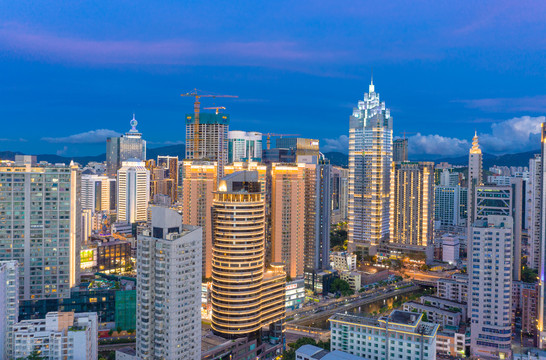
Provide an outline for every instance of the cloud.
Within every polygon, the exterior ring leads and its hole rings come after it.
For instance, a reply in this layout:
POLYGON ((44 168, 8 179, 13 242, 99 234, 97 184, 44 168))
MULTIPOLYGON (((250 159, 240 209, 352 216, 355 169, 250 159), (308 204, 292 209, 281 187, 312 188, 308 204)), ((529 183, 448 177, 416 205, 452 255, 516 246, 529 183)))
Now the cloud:
POLYGON ((51 143, 84 143, 88 144, 105 142, 108 137, 113 137, 120 136, 120 134, 114 130, 104 129, 99 129, 95 130, 91 130, 83 133, 74 134, 69 136, 63 137, 43 137, 42 140, 51 143))
MULTIPOLYGON (((479 144, 483 151, 488 153, 497 154, 515 153, 519 152, 535 150, 540 147, 540 141, 541 123, 546 122, 546 116, 535 117, 523 116, 495 123, 491 125, 491 131, 486 133, 479 133, 479 144)), ((430 155, 457 156, 467 154, 470 147, 471 133, 468 139, 462 139, 447 137, 440 135, 423 135, 419 133, 410 137, 408 142, 409 152, 416 155, 430 155)))
POLYGON ((408 138, 408 151, 410 154, 427 155, 433 155, 441 154, 447 156, 457 156, 468 152, 469 146, 469 141, 455 138, 442 136, 437 134, 433 135, 423 135, 418 133, 408 138))
POLYGON ((255 60, 277 60, 300 61, 335 59, 342 54, 335 52, 322 52, 313 48, 305 49, 302 44, 294 41, 277 41, 273 40, 241 42, 243 41, 209 42, 205 45, 199 42, 182 38, 152 41, 124 40, 97 40, 63 36, 43 31, 35 31, 19 24, 7 23, 0 25, 0 48, 8 49, 12 52, 50 60, 92 64, 163 64, 167 65, 190 64, 204 64, 221 59, 222 63, 235 59, 253 65, 255 60))
POLYGON ((321 151, 324 152, 330 152, 334 151, 341 152, 347 154, 348 152, 348 148, 349 140, 348 136, 344 135, 340 135, 337 139, 331 139, 327 138, 323 139, 323 140, 325 144, 321 146, 321 151))
POLYGON ((495 153, 509 153, 513 152, 534 150, 540 147, 540 141, 541 123, 546 122, 546 116, 537 117, 523 116, 491 125, 491 134, 480 134, 479 140, 485 151, 495 153))
POLYGON ((538 96, 513 98, 487 98, 481 99, 459 100, 455 102, 463 103, 467 107, 473 109, 478 109, 485 112, 509 113, 514 112, 527 112, 542 113, 546 112, 546 95, 536 95, 538 96))
POLYGON ((148 141, 147 139, 147 145, 170 146, 168 145, 180 145, 185 143, 186 142, 182 140, 172 141, 169 140, 165 141, 148 141))
POLYGON ((56 151, 56 155, 61 156, 66 154, 68 150, 68 148, 69 147, 65 146, 63 148, 56 151))
POLYGON ((13 142, 11 141, 18 142, 28 142, 28 140, 23 138, 14 139, 8 138, 0 138, 0 142, 13 142))

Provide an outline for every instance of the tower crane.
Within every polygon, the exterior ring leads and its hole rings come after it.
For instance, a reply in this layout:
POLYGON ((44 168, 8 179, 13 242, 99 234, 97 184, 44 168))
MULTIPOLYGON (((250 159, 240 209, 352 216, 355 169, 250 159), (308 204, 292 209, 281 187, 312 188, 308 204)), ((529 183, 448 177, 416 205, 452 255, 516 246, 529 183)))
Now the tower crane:
POLYGON ((206 110, 212 109, 216 110, 215 113, 217 116, 219 113, 219 111, 220 109, 225 110, 226 108, 222 106, 218 107, 207 107, 202 109, 208 109, 206 110))
POLYGON ((418 134, 415 132, 409 132, 403 131, 399 133, 402 134, 403 134, 403 139, 406 139, 406 135, 409 134, 418 134))
POLYGON ((238 96, 230 95, 208 94, 203 94, 199 89, 193 89, 192 91, 187 93, 181 94, 182 97, 195 97, 194 108, 194 119, 193 148, 193 159, 200 159, 201 157, 199 144, 200 140, 199 124, 200 112, 200 105, 199 98, 203 97, 218 98, 238 98, 238 96))
POLYGON ((262 134, 267 137, 267 147, 268 151, 270 148, 270 137, 273 136, 277 136, 282 138, 284 136, 299 136, 299 134, 283 134, 272 133, 262 134))

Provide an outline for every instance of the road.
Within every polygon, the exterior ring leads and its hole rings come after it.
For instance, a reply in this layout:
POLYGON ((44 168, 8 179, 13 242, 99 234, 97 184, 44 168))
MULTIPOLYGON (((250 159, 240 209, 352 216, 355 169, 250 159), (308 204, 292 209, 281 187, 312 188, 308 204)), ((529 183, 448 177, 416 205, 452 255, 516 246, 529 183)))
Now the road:
POLYGON ((342 312, 380 300, 386 299, 395 296, 420 289, 420 286, 413 285, 402 289, 392 290, 386 289, 382 291, 375 291, 371 293, 368 293, 364 296, 355 298, 345 299, 341 302, 332 303, 317 307, 312 311, 306 311, 293 319, 286 324, 301 325, 306 326, 314 322, 324 318, 327 318, 336 313, 342 312))

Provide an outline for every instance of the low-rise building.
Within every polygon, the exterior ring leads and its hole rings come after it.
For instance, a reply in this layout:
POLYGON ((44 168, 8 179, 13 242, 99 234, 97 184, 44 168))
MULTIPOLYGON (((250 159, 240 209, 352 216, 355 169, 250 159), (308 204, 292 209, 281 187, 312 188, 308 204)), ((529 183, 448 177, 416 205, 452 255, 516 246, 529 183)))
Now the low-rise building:
POLYGON ((467 319, 467 304, 451 300, 445 299, 435 296, 429 296, 425 295, 420 298, 420 301, 422 304, 434 306, 446 310, 451 310, 462 313, 462 320, 467 319))
POLYGON ((340 350, 355 355, 364 357, 371 360, 385 360, 412 359, 431 360, 436 358, 436 339, 439 325, 422 321, 423 314, 397 310, 387 316, 383 316, 378 319, 355 315, 335 314, 329 319, 331 326, 331 350, 340 350))
POLYGON ((455 274, 449 279, 438 279, 437 284, 437 296, 441 298, 455 301, 463 303, 468 303, 468 276, 465 274, 455 274))
POLYGON ((313 345, 308 344, 302 346, 296 350, 296 359, 299 360, 365 360, 365 358, 344 352, 338 350, 330 351, 324 349, 313 345))
POLYGON ((449 329, 444 329, 437 332, 437 338, 436 351, 438 355, 444 356, 465 357, 465 345, 466 339, 465 332, 465 328, 462 328, 456 331, 449 329))
POLYGON ((406 311, 422 313, 426 314, 427 321, 441 325, 443 327, 458 327, 461 322, 462 318, 461 312, 444 309, 439 308, 431 305, 427 305, 412 301, 404 303, 403 308, 406 311))
POLYGON ((352 254, 348 252, 332 252, 330 255, 330 264, 331 268, 340 271, 351 271, 356 269, 357 265, 357 258, 356 254, 352 254))
POLYGON ((285 294, 286 310, 292 310, 300 308, 303 304, 305 300, 305 288, 304 279, 302 278, 287 283, 285 289, 285 294))
POLYGON ((36 320, 24 320, 14 325, 13 330, 14 347, 13 358, 24 358, 30 356, 35 350, 39 353, 41 357, 50 360, 62 359, 85 360, 95 360, 99 357, 97 352, 98 344, 97 313, 49 312, 44 319, 36 320))
POLYGON ((304 278, 305 288, 312 291, 316 294, 321 295, 325 295, 329 293, 332 284, 335 278, 339 277, 337 270, 326 270, 320 271, 310 270, 306 270, 304 274, 304 278))

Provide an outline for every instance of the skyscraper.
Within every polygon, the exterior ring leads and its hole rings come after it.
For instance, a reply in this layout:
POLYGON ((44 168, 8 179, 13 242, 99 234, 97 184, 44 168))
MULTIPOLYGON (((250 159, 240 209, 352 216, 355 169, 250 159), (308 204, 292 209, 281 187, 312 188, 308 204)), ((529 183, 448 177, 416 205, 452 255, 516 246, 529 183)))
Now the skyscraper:
POLYGON ((116 206, 115 186, 116 180, 107 176, 99 175, 82 175, 81 182, 81 199, 82 209, 97 212, 115 210, 116 206))
POLYGON ((534 158, 530 159, 529 164, 529 180, 527 188, 527 197, 526 201, 529 205, 525 214, 528 216, 528 229, 530 250, 529 251, 528 266, 533 269, 540 269, 541 259, 541 247, 540 247, 541 233, 540 229, 541 221, 542 183, 542 171, 541 169, 542 163, 540 155, 536 154, 534 158))
POLYGON ((539 307, 539 315, 537 320, 538 338, 538 347, 542 349, 546 348, 546 266, 546 180, 546 166, 545 162, 546 156, 546 123, 541 123, 541 154, 540 177, 541 204, 540 213, 540 258, 539 281, 540 287, 538 309, 539 307))
POLYGON ((402 139, 397 139, 393 141, 393 161, 395 162, 399 162, 408 161, 408 139, 404 138, 402 139))
POLYGON ((347 219, 348 195, 348 169, 336 166, 332 166, 331 179, 331 192, 332 214, 332 218, 331 223, 338 223, 347 219))
POLYGON ((511 216, 489 215, 485 219, 474 222, 471 230, 468 242, 469 275, 468 296, 469 313, 471 317, 471 355, 482 358, 507 359, 511 357, 511 307, 512 273, 513 222, 511 216))
POLYGON ((217 162, 217 177, 220 178, 224 175, 224 167, 228 161, 228 135, 230 118, 228 114, 200 113, 199 120, 199 133, 195 135, 195 118, 194 114, 186 114, 186 160, 202 160, 217 162))
POLYGON ((442 185, 434 187, 435 194, 434 199, 435 215, 434 213, 435 227, 439 228, 447 229, 453 226, 461 226, 466 217, 465 213, 466 207, 467 188, 458 185, 454 186, 440 186, 442 185))
POLYGON ((181 215, 175 210, 153 206, 151 210, 152 215, 151 226, 139 235, 139 245, 137 249, 137 307, 136 338, 137 342, 136 349, 138 359, 199 359, 201 354, 201 260, 202 232, 200 227, 183 225, 181 215))
POLYGON ((301 162, 300 156, 315 156, 318 161, 319 153, 319 140, 317 139, 300 138, 292 137, 281 137, 276 140, 276 148, 289 149, 295 151, 296 162, 301 162))
POLYGON ((149 198, 150 184, 150 177, 149 172, 146 168, 144 162, 135 160, 124 161, 121 168, 118 170, 117 183, 117 220, 121 222, 133 223, 146 221, 149 198))
POLYGON ((136 128, 138 123, 135 118, 133 113, 133 118, 130 123, 132 128, 124 136, 118 137, 111 137, 107 139, 107 148, 106 152, 107 168, 107 176, 115 176, 122 165, 122 162, 132 159, 137 159, 141 161, 146 161, 146 141, 142 139, 142 135, 136 128))
POLYGON ((182 195, 181 199, 183 222, 190 225, 201 226, 203 234, 202 255, 202 273, 204 277, 210 278, 212 271, 212 213, 213 193, 217 187, 217 167, 216 162, 193 160, 185 160, 182 164, 182 195))
POLYGON ((479 146, 477 133, 476 132, 472 143, 472 147, 469 152, 468 179, 467 208, 467 238, 470 239, 470 232, 473 222, 476 218, 475 199, 475 187, 483 185, 482 158, 482 153, 479 146))
POLYGON ((228 163, 244 161, 250 161, 261 162, 262 158, 262 133, 256 132, 234 131, 229 131, 228 136, 229 141, 228 148, 228 163))
MULTIPOLYGON (((328 163, 320 163, 316 165, 316 176, 314 203, 316 209, 312 212, 314 215, 314 236, 309 238, 306 242, 305 257, 305 266, 307 269, 324 270, 329 268, 330 236, 332 193, 331 189, 332 183, 332 166, 328 163)), ((312 194, 308 193, 311 197, 307 206, 312 206, 312 194)), ((313 191, 308 184, 308 192, 313 191)), ((306 211, 309 215, 312 211, 306 211)))
POLYGON ((16 156, 16 162, 11 164, 1 164, 0 169, 0 254, 0 260, 15 260, 19 262, 19 294, 21 300, 64 298, 70 297, 70 288, 79 282, 81 235, 80 171, 76 165, 37 165, 27 156, 16 156))
POLYGON ((17 261, 0 261, 0 347, 0 359, 5 360, 13 358, 13 345, 12 326, 18 322, 19 304, 19 267, 17 261))
POLYGON ((434 230, 434 162, 402 162, 393 164, 392 168, 390 230, 390 246, 402 251, 407 250, 424 251, 432 242, 434 230))
POLYGON ((164 194, 171 197, 171 202, 174 203, 178 200, 178 182, 179 172, 178 168, 179 164, 179 160, 177 156, 176 157, 170 156, 158 156, 157 161, 157 166, 166 170, 166 177, 172 181, 173 185, 170 192, 164 194))
POLYGON ((286 274, 283 270, 283 265, 272 264, 270 269, 265 269, 265 198, 258 180, 258 173, 254 171, 241 171, 226 176, 220 183, 214 195, 213 211, 212 306, 212 329, 214 333, 229 338, 247 337, 251 339, 261 338, 260 334, 262 327, 269 325, 271 329, 276 324, 283 322, 285 315, 285 292, 286 274))
POLYGON ((392 132, 392 117, 384 102, 380 102, 379 94, 375 92, 375 88, 372 81, 369 87, 369 93, 364 93, 364 98, 353 111, 350 121, 349 138, 349 177, 348 226, 349 230, 348 239, 348 250, 352 252, 356 250, 373 250, 389 233, 389 211, 390 177, 393 147, 392 132))

